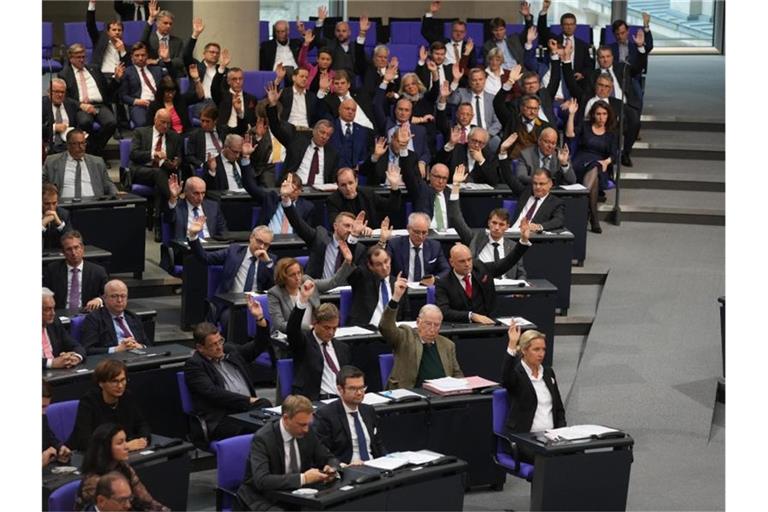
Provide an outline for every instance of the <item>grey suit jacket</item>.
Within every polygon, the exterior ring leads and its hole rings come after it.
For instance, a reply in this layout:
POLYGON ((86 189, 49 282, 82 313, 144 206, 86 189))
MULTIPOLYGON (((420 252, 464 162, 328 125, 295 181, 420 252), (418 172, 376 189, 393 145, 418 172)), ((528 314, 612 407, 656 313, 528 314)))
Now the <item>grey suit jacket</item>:
MULTIPOLYGON (((503 127, 496 114, 493 104, 495 96, 487 92, 483 92, 483 101, 484 101, 482 117, 483 121, 491 136, 499 135, 503 127)), ((475 95, 470 89, 464 88, 457 88, 448 98, 448 103, 454 105, 458 105, 462 103, 470 103, 474 110, 475 102, 475 95)))
MULTIPOLYGON (((293 310, 295 306, 291 297, 285 287, 279 285, 275 285, 267 291, 269 308, 269 313, 271 318, 270 327, 271 332, 277 331, 286 332, 288 318, 293 310)), ((348 277, 355 267, 345 262, 334 276, 326 279, 318 279, 314 280, 316 286, 314 291, 309 300, 310 304, 314 309, 320 306, 320 294, 336 287, 346 285, 348 277)), ((312 279, 311 276, 304 274, 302 282, 312 279)), ((309 325, 302 325, 302 329, 309 329, 309 325)))
MULTIPOLYGON (((117 189, 107 173, 107 168, 104 160, 100 157, 86 154, 84 157, 84 162, 90 177, 91 183, 95 196, 110 195, 117 195, 117 189)), ((57 186, 60 191, 63 191, 66 161, 69 153, 65 152, 48 156, 45 161, 43 167, 43 174, 45 180, 57 186)))
MULTIPOLYGON (((540 157, 537 144, 524 149, 521 153, 516 170, 516 175, 520 182, 526 185, 531 184, 531 176, 534 171, 540 168, 540 157)), ((555 186, 566 184, 575 184, 577 180, 573 167, 570 162, 566 168, 561 166, 555 152, 550 159, 547 169, 551 172, 555 186)))
MULTIPOLYGON (((523 44, 520 39, 521 34, 514 34, 506 37, 507 48, 512 56, 520 65, 524 65, 524 52, 525 52, 523 44)), ((484 42, 483 49, 484 62, 487 62, 487 55, 490 50, 497 47, 496 42, 492 39, 484 42)))

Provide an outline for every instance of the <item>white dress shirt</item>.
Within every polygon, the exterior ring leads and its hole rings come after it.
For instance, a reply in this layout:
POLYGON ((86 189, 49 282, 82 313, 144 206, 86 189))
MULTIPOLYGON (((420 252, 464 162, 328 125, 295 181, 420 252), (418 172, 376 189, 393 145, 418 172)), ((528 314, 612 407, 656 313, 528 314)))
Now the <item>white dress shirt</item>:
POLYGON ((537 402, 537 406, 531 427, 531 432, 538 432, 554 428, 553 415, 553 401, 552 396, 544 381, 544 370, 543 365, 539 367, 538 377, 534 377, 531 369, 522 358, 521 363, 532 384, 536 394, 537 402))
POLYGON ((495 96, 502 87, 501 76, 496 76, 491 70, 489 66, 485 70, 487 74, 484 92, 487 92, 495 96))
MULTIPOLYGON (((242 260, 234 281, 233 288, 229 291, 233 293, 238 293, 243 291, 245 286, 247 276, 251 263, 251 258, 253 255, 249 249, 247 249, 242 260)), ((257 284, 257 278, 260 264, 266 264, 257 258, 255 261, 256 265, 255 265, 253 281, 253 289, 248 291, 255 291, 257 284)))
POLYGON ((227 126, 231 128, 235 128, 237 126, 238 118, 243 120, 246 107, 242 91, 238 93, 236 93, 230 88, 228 92, 232 98, 232 103, 231 112, 228 121, 227 126), (241 104, 242 110, 239 115, 235 107, 235 97, 239 97, 241 104))
MULTIPOLYGON (((409 237, 409 260, 408 273, 409 281, 413 281, 415 263, 416 257, 415 259, 414 245, 409 237)), ((424 243, 419 248, 419 259, 421 263, 422 277, 427 274, 425 269, 424 260, 424 243)))
MULTIPOLYGON (((215 132, 206 132, 204 137, 205 143, 205 147, 206 155, 210 154, 214 158, 220 155, 220 151, 216 147, 213 141, 213 136, 215 132)), ((219 144, 223 150, 223 144, 221 138, 220 140, 217 134, 216 138, 219 144)))
POLYGON ((304 156, 300 165, 296 172, 301 179, 303 184, 307 184, 312 160, 314 155, 314 147, 319 148, 318 153, 319 165, 317 174, 314 181, 315 184, 324 184, 324 147, 316 146, 315 142, 311 142, 306 149, 304 156))
POLYGON ((504 241, 504 237, 498 240, 494 240, 490 235, 490 231, 486 230, 489 236, 487 244, 483 248, 480 252, 478 256, 481 262, 492 262, 495 260, 494 255, 494 246, 492 245, 494 242, 498 243, 499 252, 500 258, 505 258, 504 241))
POLYGON ((374 310, 371 318, 369 322, 371 325, 378 326, 383 312, 392 296, 392 292, 391 285, 388 278, 385 278, 383 281, 387 289, 388 298, 385 304, 383 300, 380 283, 382 281, 377 279, 379 282, 376 287, 378 292, 378 297, 377 304, 374 310))
POLYGON ((85 99, 84 92, 81 87, 81 72, 85 79, 88 101, 89 104, 99 104, 103 102, 103 100, 98 88, 95 80, 88 69, 84 67, 82 70, 73 69, 78 86, 79 98, 79 103, 84 103, 85 99))
POLYGON ((306 102, 306 91, 299 91, 294 85, 293 90, 293 101, 288 119, 289 123, 297 127, 309 127, 309 123, 306 102))
POLYGON ((140 99, 147 100, 151 102, 155 99, 155 94, 149 86, 147 82, 157 91, 157 85, 154 78, 151 73, 147 67, 136 67, 136 68, 141 86, 141 92, 140 99), (142 74, 142 69, 143 69, 145 75, 146 75, 147 80, 146 83, 142 74))
MULTIPOLYGON (((536 198, 532 194, 528 199, 520 214, 511 228, 515 230, 519 230, 522 219, 526 217, 529 209, 532 208, 536 198)), ((539 199, 536 205, 535 209, 530 217, 532 219, 534 218, 538 210, 547 198, 549 194, 539 199)))
POLYGON ((279 41, 275 40, 276 44, 276 48, 275 63, 273 68, 273 72, 276 68, 278 63, 282 63, 284 67, 292 67, 297 68, 298 66, 291 51, 289 44, 290 40, 285 44, 281 44, 279 41))
MULTIPOLYGON (((65 171, 63 184, 63 188, 61 194, 61 198, 72 198, 75 194, 75 178, 77 162, 72 156, 68 154, 65 166, 65 171)), ((84 158, 80 161, 81 169, 81 192, 83 197, 95 196, 93 189, 89 172, 84 158)))
MULTIPOLYGON (((284 425, 282 417, 279 422, 281 435, 284 446, 284 460, 285 474, 289 474, 290 470, 290 458, 293 444, 295 443, 294 438, 287 430, 284 425)), ((301 457, 297 442, 294 452, 297 458, 296 465, 301 472, 301 457)), ((304 475, 300 474, 302 487, 304 484, 304 475)))
POLYGON ((359 408, 351 409, 346 403, 342 401, 342 404, 347 420, 351 437, 352 452, 351 461, 360 460, 359 446, 354 418, 352 414, 353 412, 357 413, 365 438, 365 442, 370 458, 373 458, 371 443, 371 435, 360 413, 359 408))
POLYGON ((202 83, 204 94, 205 99, 211 99, 211 87, 212 81, 216 74, 217 65, 215 64, 211 65, 204 61, 204 63, 206 70, 202 78, 202 83))
POLYGON ((125 56, 126 52, 125 50, 121 53, 116 49, 111 39, 106 46, 105 52, 103 57, 102 66, 100 71, 105 74, 114 74, 116 68, 121 61, 121 57, 125 56))

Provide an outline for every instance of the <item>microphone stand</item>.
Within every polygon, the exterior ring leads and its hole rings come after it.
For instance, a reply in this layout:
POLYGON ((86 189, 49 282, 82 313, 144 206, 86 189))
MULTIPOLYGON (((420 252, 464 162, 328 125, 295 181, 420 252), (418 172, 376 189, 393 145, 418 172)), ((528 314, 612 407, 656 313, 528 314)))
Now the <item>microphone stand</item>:
POLYGON ((623 63, 622 75, 621 78, 622 96, 619 121, 618 134, 618 157, 616 163, 614 180, 615 184, 615 199, 613 209, 611 213, 611 219, 614 225, 619 226, 621 222, 620 194, 621 190, 620 180, 621 174, 621 157, 624 139, 623 131, 625 119, 625 102, 627 98, 627 75, 628 63, 623 63))

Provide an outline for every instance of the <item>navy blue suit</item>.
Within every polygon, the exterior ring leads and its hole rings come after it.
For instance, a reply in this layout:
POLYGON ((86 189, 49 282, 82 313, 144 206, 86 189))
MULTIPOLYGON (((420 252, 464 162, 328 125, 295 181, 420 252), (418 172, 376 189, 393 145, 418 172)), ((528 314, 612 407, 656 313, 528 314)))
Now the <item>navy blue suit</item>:
POLYGON ((339 118, 334 119, 334 130, 331 138, 329 144, 335 148, 339 155, 339 168, 345 167, 356 168, 369 157, 372 151, 373 139, 373 130, 352 122, 352 135, 348 139, 345 135, 346 123, 339 118))
MULTIPOLYGON (((373 100, 374 122, 379 131, 377 135, 382 136, 386 136, 389 130, 397 124, 393 117, 387 112, 385 91, 377 87, 376 93, 373 100)), ((416 154, 419 160, 428 164, 432 161, 427 141, 427 132, 425 127, 411 123, 410 128, 413 139, 413 150, 416 154)))
MULTIPOLYGON (((198 238, 197 239, 189 242, 193 255, 207 265, 223 265, 222 275, 216 293, 240 292, 243 290, 233 290, 236 276, 245 256, 248 246, 232 244, 227 248, 209 252, 204 250, 198 238)), ((254 280, 258 290, 265 291, 274 286, 273 267, 276 260, 276 255, 269 253, 270 263, 259 262, 254 280)))
MULTIPOLYGON (((426 239, 422 245, 423 264, 422 273, 422 277, 429 275, 443 277, 449 272, 450 268, 443 252, 440 242, 432 239, 426 239)), ((391 275, 397 275, 400 271, 404 277, 409 277, 409 271, 410 244, 408 236, 398 236, 390 240, 387 245, 387 251, 390 255, 392 260, 391 275)))
MULTIPOLYGON (((186 200, 178 200, 175 208, 171 209, 166 206, 163 216, 163 220, 172 225, 173 233, 173 238, 177 240, 186 240, 187 234, 188 204, 186 200)), ((205 198, 202 204, 203 212, 206 218, 206 225, 211 237, 222 235, 227 229, 225 218, 218 202, 205 198)))
MULTIPOLYGON (((119 341, 110 312, 105 306, 89 313, 83 321, 81 333, 81 342, 88 355, 107 353, 110 347, 117 346, 119 341)), ((124 321, 138 343, 149 346, 154 344, 146 336, 141 319, 129 310, 123 312, 124 321)))
MULTIPOLYGON (((243 173, 243 185, 246 190, 261 208, 259 218, 256 225, 268 225, 280 205, 281 200, 279 192, 259 186, 253 172, 243 173)), ((314 204, 306 199, 299 197, 294 204, 295 209, 300 217, 309 224, 313 224, 312 220, 314 213, 314 204)))
MULTIPOLYGON (((147 114, 148 107, 133 106, 134 100, 141 98, 143 80, 136 66, 132 65, 126 68, 119 90, 120 101, 130 107, 131 118, 137 127, 147 126, 148 123, 147 114)), ((145 73, 153 77, 155 90, 159 87, 160 81, 167 72, 165 68, 160 66, 145 66, 145 73)))

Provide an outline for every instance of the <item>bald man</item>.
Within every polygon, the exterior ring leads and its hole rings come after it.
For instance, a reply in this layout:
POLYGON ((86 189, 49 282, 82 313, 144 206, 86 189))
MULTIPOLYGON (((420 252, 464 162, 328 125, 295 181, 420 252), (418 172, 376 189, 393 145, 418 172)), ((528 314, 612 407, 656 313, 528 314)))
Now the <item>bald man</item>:
POLYGON ((166 109, 159 109, 155 114, 152 126, 141 127, 134 130, 131 146, 130 159, 130 177, 133 183, 155 186, 156 196, 167 202, 171 196, 168 186, 169 177, 178 173, 183 157, 183 142, 181 136, 174 131, 169 129, 171 122, 170 112, 166 109))
POLYGON ((114 279, 106 283, 104 287, 104 307, 92 311, 83 322, 81 333, 81 341, 88 355, 112 353, 140 349, 153 344, 145 333, 141 319, 135 314, 127 309, 128 301, 128 288, 122 280, 114 279))
POLYGON ((496 322, 490 317, 495 314, 496 302, 496 292, 493 279, 501 276, 510 270, 523 255, 531 244, 528 239, 529 231, 528 221, 521 224, 521 238, 512 251, 498 261, 485 262, 478 260, 474 262, 471 250, 465 244, 456 244, 451 248, 449 262, 451 270, 445 278, 438 280, 436 287, 436 303, 442 312, 445 321, 455 323, 469 323, 492 324, 496 322))
POLYGON ((358 73, 358 64, 365 65, 365 62, 359 63, 355 61, 358 55, 357 46, 364 46, 367 32, 369 25, 367 15, 360 18, 360 30, 358 36, 354 41, 352 38, 352 33, 349 24, 343 21, 338 22, 335 26, 333 39, 325 39, 323 27, 327 14, 327 8, 323 6, 318 8, 318 19, 314 31, 315 38, 312 45, 321 48, 327 47, 331 52, 333 60, 331 67, 335 70, 339 70, 343 69, 351 73, 358 73))
MULTIPOLYGON (((542 130, 536 145, 526 148, 521 152, 516 174, 517 179, 524 185, 530 185, 533 172, 540 168, 548 169, 552 175, 555 186, 576 183, 576 177, 571 162, 570 155, 567 144, 558 149, 558 135, 556 130, 550 126, 542 130)), ((506 154, 499 157, 501 161, 506 160, 506 154)), ((506 172, 503 164, 501 172, 506 172)))
POLYGON ((339 104, 338 111, 339 115, 334 121, 333 125, 334 129, 329 144, 336 148, 339 155, 339 164, 340 168, 348 167, 359 171, 360 166, 373 151, 374 131, 354 121, 359 107, 354 99, 349 98, 344 100, 339 104))
POLYGON ((205 217, 205 228, 199 236, 204 239, 221 236, 227 229, 226 222, 218 202, 206 198, 207 187, 205 181, 198 177, 191 177, 186 180, 183 189, 183 199, 181 198, 182 188, 177 177, 173 174, 168 180, 168 186, 170 193, 170 197, 163 214, 163 220, 172 225, 173 239, 182 240, 186 239, 188 227, 199 217, 205 217))

